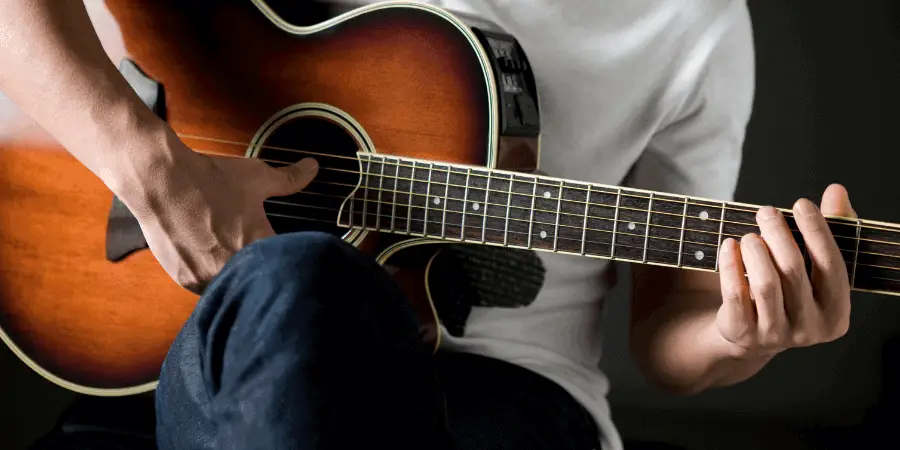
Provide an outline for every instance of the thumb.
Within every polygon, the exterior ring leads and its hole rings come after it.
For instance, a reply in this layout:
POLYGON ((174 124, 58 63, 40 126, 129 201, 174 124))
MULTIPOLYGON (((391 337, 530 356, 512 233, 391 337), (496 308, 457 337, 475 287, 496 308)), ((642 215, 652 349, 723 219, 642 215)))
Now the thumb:
POLYGON ((268 196, 287 196, 298 192, 305 188, 315 177, 318 172, 318 164, 316 160, 312 158, 305 158, 300 161, 291 165, 275 168, 269 171, 267 175, 268 179, 267 188, 265 194, 268 196))
POLYGON ((820 208, 823 215, 857 218, 857 215, 850 202, 847 190, 841 184, 831 184, 825 191, 823 195, 820 208))

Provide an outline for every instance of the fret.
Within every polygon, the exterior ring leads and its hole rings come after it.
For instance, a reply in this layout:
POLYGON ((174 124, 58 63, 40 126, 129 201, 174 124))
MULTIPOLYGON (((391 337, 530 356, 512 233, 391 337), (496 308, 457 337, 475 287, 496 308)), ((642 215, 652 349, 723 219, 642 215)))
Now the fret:
POLYGON ((684 241, 685 232, 687 215, 688 211, 688 199, 686 196, 684 199, 684 207, 682 215, 681 233, 679 241, 678 258, 677 263, 677 267, 682 267, 682 261, 684 241))
POLYGON ((718 255, 720 251, 723 239, 723 233, 725 221, 725 213, 727 206, 725 202, 723 202, 721 208, 720 220, 718 234, 718 241, 716 249, 717 254, 715 266, 714 270, 717 272, 719 271, 718 259, 718 255))
POLYGON ((467 205, 466 196, 470 189, 468 183, 472 181, 469 175, 470 170, 460 168, 450 167, 447 176, 447 183, 445 195, 443 221, 447 238, 461 241, 467 237, 466 220, 467 205))
POLYGON ((466 223, 466 212, 468 208, 468 198, 469 188, 471 176, 471 168, 467 168, 465 186, 463 197, 462 214, 462 224, 460 232, 460 241, 465 241, 466 223))
POLYGON ((398 185, 400 177, 400 163, 395 161, 395 171, 394 180, 392 205, 391 218, 391 227, 390 232, 396 232, 396 215, 397 203, 398 185))
POLYGON ((446 179, 444 187, 444 196, 443 213, 441 221, 441 238, 445 238, 446 236, 447 213, 447 209, 449 201, 450 177, 450 168, 451 167, 447 166, 446 175, 446 179))
POLYGON ((664 194, 654 194, 652 205, 648 203, 650 210, 650 222, 645 231, 648 237, 645 262, 663 264, 668 266, 679 267, 684 266, 685 244, 691 242, 687 238, 686 223, 687 198, 680 196, 671 196, 664 194))
POLYGON ((413 187, 412 188, 410 213, 412 217, 411 230, 410 234, 420 236, 427 236, 427 228, 429 220, 429 197, 428 195, 432 185, 432 174, 429 164, 413 161, 414 176, 411 182, 413 187))
POLYGON ((649 240, 649 236, 651 219, 653 204, 654 197, 654 193, 651 192, 650 194, 648 207, 647 218, 645 226, 645 237, 643 251, 642 261, 647 263, 647 255, 649 240))
POLYGON ((434 163, 428 163, 428 176, 426 193, 425 200, 424 222, 423 229, 423 236, 425 237, 429 236, 427 231, 429 220, 429 207, 431 195, 432 180, 434 163))
MULTIPOLYGON (((538 178, 537 189, 531 197, 532 206, 530 214, 530 222, 533 226, 529 234, 531 238, 530 248, 551 251, 559 251, 560 238, 565 240, 571 239, 576 240, 580 234, 573 236, 568 233, 568 228, 564 231, 560 229, 562 225, 577 225, 570 222, 567 214, 563 222, 562 211, 564 196, 563 183, 554 181, 544 181, 538 178), (554 229, 550 229, 552 225, 554 229)), ((570 199, 564 203, 568 206, 570 202, 576 202, 580 200, 581 193, 569 192, 570 199)), ((566 251, 572 251, 566 240, 562 244, 566 251)), ((580 217, 576 217, 578 229, 581 223, 580 217)), ((580 205, 576 204, 576 208, 580 210, 580 205)))
POLYGON ((620 187, 617 191, 615 209, 613 223, 613 227, 611 239, 610 258, 615 258, 616 235, 617 233, 618 224, 622 194, 622 190, 620 187))
POLYGON ((370 160, 365 160, 366 168, 364 169, 365 177, 364 189, 363 200, 362 225, 364 229, 368 227, 368 220, 367 207, 369 202, 369 198, 368 191, 369 184, 370 160))
POLYGON ((535 202, 537 198, 537 191, 538 181, 536 177, 532 179, 533 184, 531 200, 531 204, 529 221, 528 234, 527 248, 530 249, 532 248, 532 240, 534 220, 535 206, 535 202))
MULTIPOLYGON (((464 172, 456 171, 454 175, 454 180, 469 180, 467 181, 454 181, 454 184, 465 183, 465 187, 461 189, 457 187, 451 188, 455 192, 461 191, 464 199, 459 201, 459 208, 454 207, 455 199, 451 199, 450 210, 454 212, 458 210, 461 221, 461 240, 479 242, 485 235, 487 227, 483 213, 485 205, 483 201, 488 193, 486 189, 487 179, 489 172, 483 172, 476 169, 468 169, 464 172)), ((448 224, 456 221, 448 219, 448 224)))
POLYGON ((563 194, 563 184, 561 181, 559 184, 559 189, 557 193, 557 201, 556 218, 553 248, 554 253, 558 250, 558 244, 560 224, 560 219, 562 202, 563 194))
POLYGON ((584 212, 584 218, 582 234, 581 251, 580 250, 581 255, 586 255, 585 251, 587 235, 588 221, 589 214, 591 202, 590 201, 592 185, 589 183, 587 191, 584 212))
POLYGON ((857 219, 856 234, 856 241, 855 250, 853 254, 852 273, 850 279, 850 287, 853 288, 855 287, 855 283, 857 267, 860 243, 860 239, 862 227, 862 221, 857 219))
POLYGON ((413 163, 411 168, 410 183, 409 195, 407 211, 407 235, 412 233, 411 223, 412 219, 413 203, 414 190, 415 174, 416 165, 417 164, 413 163))
POLYGON ((485 236, 487 228, 487 222, 489 202, 489 197, 491 189, 491 181, 492 173, 489 171, 488 173, 486 190, 485 191, 484 204, 483 211, 484 217, 482 221, 482 229, 481 242, 485 244, 485 236))
POLYGON ((378 197, 376 211, 376 225, 375 230, 379 231, 382 220, 381 212, 382 204, 382 196, 384 191, 383 189, 384 171, 385 163, 382 158, 380 165, 380 174, 378 182, 378 197))
POLYGON ((506 246, 508 245, 509 230, 510 217, 512 202, 512 195, 513 191, 514 177, 510 177, 509 182, 509 190, 507 194, 507 203, 505 217, 505 219, 503 245, 506 246))

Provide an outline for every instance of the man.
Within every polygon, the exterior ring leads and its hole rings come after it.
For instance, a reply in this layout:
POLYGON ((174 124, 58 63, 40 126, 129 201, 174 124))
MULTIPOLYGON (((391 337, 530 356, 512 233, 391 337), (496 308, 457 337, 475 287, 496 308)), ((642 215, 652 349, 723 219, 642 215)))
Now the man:
MULTIPOLYGON (((192 152, 138 100, 104 54, 79 1, 5 0, 0 1, 0 88, 113 190, 138 218, 154 255, 177 283, 204 295, 167 357, 157 394, 159 443, 162 448, 346 448, 350 447, 618 449, 622 447, 606 402, 607 380, 599 370, 601 304, 610 286, 610 263, 550 254, 538 255, 547 272, 540 293, 523 308, 476 307, 468 318, 463 336, 447 338, 449 350, 432 357, 416 342, 414 321, 395 285, 377 264, 335 239, 315 234, 275 236, 260 209, 263 198, 299 191, 316 176, 316 162, 307 159, 289 168, 273 169, 258 161, 210 158, 192 152), (338 269, 352 273, 357 283, 334 283, 338 269)), ((459 13, 494 21, 521 41, 538 76, 544 122, 542 168, 550 175, 728 200, 734 193, 745 129, 751 110, 754 74, 751 27, 746 5, 741 0, 684 0, 661 2, 550 0, 449 0, 431 2, 459 13)), ((827 188, 819 209, 809 200, 798 200, 793 210, 813 264, 811 276, 780 212, 762 207, 757 216, 762 233, 722 241, 717 274, 635 265, 630 348, 648 378, 671 392, 687 394, 737 383, 755 374, 782 350, 830 341, 846 333, 850 310, 848 274, 822 214, 854 216, 846 191, 837 185, 827 188)))

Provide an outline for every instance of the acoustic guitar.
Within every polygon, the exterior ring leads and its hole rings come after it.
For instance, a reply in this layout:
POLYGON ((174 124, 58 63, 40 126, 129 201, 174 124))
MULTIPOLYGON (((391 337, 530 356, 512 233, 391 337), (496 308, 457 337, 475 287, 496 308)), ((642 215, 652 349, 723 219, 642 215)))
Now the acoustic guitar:
MULTIPOLYGON (((195 1, 186 6, 165 1, 141 2, 107 0, 107 6, 118 25, 130 60, 121 67, 143 99, 196 151, 223 156, 257 158, 281 166, 314 155, 321 167, 318 177, 303 193, 266 200, 265 210, 278 233, 313 230, 331 233, 364 250, 395 271, 420 316, 425 340, 440 345, 438 293, 429 287, 430 273, 447 242, 459 247, 534 250, 715 272, 721 240, 755 231, 756 206, 537 175, 541 124, 538 93, 527 57, 515 38, 490 25, 462 19, 438 8, 410 2, 390 2, 353 9, 319 22, 327 12, 309 2, 277 2, 265 0, 195 1)), ((104 185, 59 146, 26 138, 1 144, 0 166, 0 337, 27 365, 59 386, 90 395, 129 395, 153 390, 167 349, 193 309, 198 298, 173 283, 145 248, 135 223, 104 185)), ((900 225, 834 217, 827 219, 843 254, 853 290, 900 293, 900 225)))

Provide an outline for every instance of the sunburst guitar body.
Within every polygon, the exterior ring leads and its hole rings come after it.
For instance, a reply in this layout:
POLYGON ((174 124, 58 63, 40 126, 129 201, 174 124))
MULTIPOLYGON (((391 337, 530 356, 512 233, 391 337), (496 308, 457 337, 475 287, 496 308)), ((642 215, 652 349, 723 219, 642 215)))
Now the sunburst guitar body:
MULTIPOLYGON (((204 153, 264 159, 277 166, 312 155, 320 161, 320 175, 304 193, 265 204, 276 232, 315 230, 331 233, 363 249, 391 267, 420 312, 425 338, 436 344, 435 315, 427 297, 424 273, 434 253, 402 251, 433 240, 338 226, 338 209, 360 182, 358 151, 529 172, 537 167, 539 122, 533 81, 525 57, 513 38, 495 30, 475 28, 439 8, 408 2, 393 2, 336 12, 324 3, 255 1, 139 2, 108 0, 105 4, 120 29, 127 56, 147 82, 159 85, 155 107, 189 147, 204 153)), ((104 185, 63 149, 42 140, 20 139, 1 143, 0 156, 0 323, 2 340, 31 368, 55 383, 78 392, 95 395, 128 395, 153 390, 166 351, 199 299, 170 281, 150 252, 136 244, 111 211, 114 198, 104 185), (125 255, 110 257, 110 246, 125 246, 125 255)))

